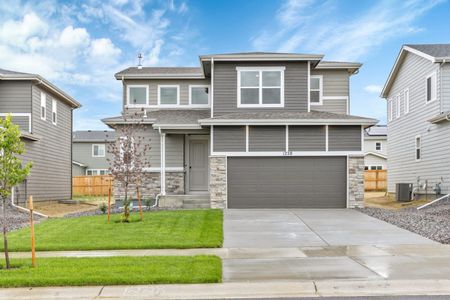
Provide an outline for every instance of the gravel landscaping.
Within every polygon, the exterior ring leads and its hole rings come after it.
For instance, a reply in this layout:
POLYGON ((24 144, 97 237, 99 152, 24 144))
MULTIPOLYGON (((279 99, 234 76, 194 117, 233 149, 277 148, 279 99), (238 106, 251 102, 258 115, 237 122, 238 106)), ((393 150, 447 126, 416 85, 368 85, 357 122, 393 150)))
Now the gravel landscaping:
MULTIPOLYGON (((30 215, 26 212, 7 205, 6 212, 6 217, 7 231, 17 230, 18 229, 29 226, 29 221, 30 215)), ((2 206, 0 204, 0 224, 2 229, 3 227, 3 222, 5 221, 3 218, 2 206)), ((37 222, 38 222, 43 218, 35 214, 33 219, 37 222)))
POLYGON ((387 222, 402 228, 418 234, 435 241, 445 244, 450 244, 450 202, 444 200, 443 202, 434 204, 429 207, 419 210, 414 207, 393 210, 378 208, 371 208, 357 209, 360 211, 368 215, 387 222))

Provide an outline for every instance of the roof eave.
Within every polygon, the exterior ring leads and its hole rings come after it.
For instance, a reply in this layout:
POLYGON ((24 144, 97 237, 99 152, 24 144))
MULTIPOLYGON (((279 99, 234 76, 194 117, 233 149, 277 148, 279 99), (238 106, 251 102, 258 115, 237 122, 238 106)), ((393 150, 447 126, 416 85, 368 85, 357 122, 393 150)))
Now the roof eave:
POLYGON ((120 74, 118 73, 114 75, 117 80, 132 79, 205 79, 205 76, 202 74, 120 74))
POLYGON ((344 120, 340 119, 272 119, 274 120, 266 119, 203 119, 199 120, 200 125, 353 125, 372 126, 378 123, 378 120, 372 119, 348 119, 344 120))

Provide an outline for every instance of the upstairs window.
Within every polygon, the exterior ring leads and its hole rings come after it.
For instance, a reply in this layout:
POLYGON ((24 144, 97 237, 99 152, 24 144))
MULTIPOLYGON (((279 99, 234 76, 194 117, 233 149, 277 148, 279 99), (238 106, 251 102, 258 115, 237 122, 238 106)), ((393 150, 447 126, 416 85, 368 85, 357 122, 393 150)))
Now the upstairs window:
POLYGON ((128 96, 128 105, 137 107, 141 106, 145 106, 149 104, 148 97, 148 86, 144 85, 129 85, 127 86, 128 90, 127 94, 128 96))
POLYGON ((158 88, 158 104, 161 105, 179 105, 179 86, 177 85, 159 85, 158 88))
POLYGON ((376 150, 381 151, 382 150, 382 146, 381 142, 376 142, 375 146, 376 150))
POLYGON ((322 84, 323 77, 320 74, 315 76, 311 76, 310 79, 310 103, 313 105, 322 105, 323 82, 322 84))
POLYGON ((190 105, 199 106, 207 106, 209 105, 210 93, 210 87, 207 85, 191 85, 189 88, 190 92, 189 97, 189 103, 190 105))
POLYGON ((95 157, 105 157, 105 145, 103 144, 93 144, 92 147, 92 156, 95 157))
POLYGON ((55 125, 57 125, 57 101, 54 99, 52 99, 52 123, 55 125))
POLYGON ((41 110, 40 115, 42 120, 46 120, 46 94, 42 92, 40 93, 41 101, 41 107, 40 112, 41 110))
POLYGON ((437 92, 436 77, 436 73, 434 72, 426 78, 426 99, 427 103, 432 101, 436 99, 437 92))
POLYGON ((238 107, 284 107, 284 67, 271 67, 261 68, 241 67, 237 67, 238 75, 238 107))
POLYGON ((417 161, 421 160, 421 138, 420 136, 416 136, 415 141, 415 160, 417 161))

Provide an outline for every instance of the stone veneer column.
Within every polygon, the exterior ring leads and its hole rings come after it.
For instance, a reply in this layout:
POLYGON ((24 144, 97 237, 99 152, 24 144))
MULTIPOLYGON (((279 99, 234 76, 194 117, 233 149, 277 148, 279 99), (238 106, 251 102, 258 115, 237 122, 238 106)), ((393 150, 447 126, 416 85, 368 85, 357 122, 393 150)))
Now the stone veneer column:
POLYGON ((222 209, 226 208, 227 194, 227 156, 210 156, 209 160, 210 164, 210 200, 211 208, 217 208, 222 209))
POLYGON ((349 175, 348 182, 348 190, 349 188, 348 195, 349 198, 348 203, 348 208, 364 208, 364 156, 349 156, 348 159, 348 177, 349 175))

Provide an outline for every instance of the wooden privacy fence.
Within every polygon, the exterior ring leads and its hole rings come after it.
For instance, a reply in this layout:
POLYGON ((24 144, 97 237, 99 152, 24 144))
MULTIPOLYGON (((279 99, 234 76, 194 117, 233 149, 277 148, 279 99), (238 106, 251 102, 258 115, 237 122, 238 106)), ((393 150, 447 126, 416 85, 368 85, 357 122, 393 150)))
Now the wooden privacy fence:
POLYGON ((387 187, 387 170, 365 170, 364 173, 364 179, 365 191, 386 191, 387 187))
POLYGON ((113 177, 110 175, 100 175, 96 176, 73 176, 73 196, 107 196, 109 187, 114 185, 113 181, 113 177))

